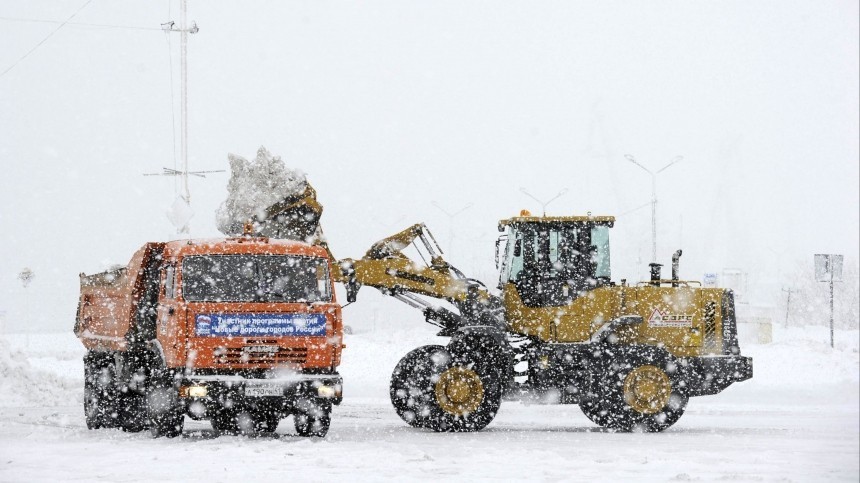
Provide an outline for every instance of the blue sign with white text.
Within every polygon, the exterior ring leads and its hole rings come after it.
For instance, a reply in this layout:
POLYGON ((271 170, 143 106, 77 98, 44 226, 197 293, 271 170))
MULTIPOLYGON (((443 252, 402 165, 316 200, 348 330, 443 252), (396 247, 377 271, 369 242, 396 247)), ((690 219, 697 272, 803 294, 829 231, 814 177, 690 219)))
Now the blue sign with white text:
POLYGON ((246 336, 250 337, 263 336, 277 337, 286 336, 324 336, 326 332, 326 317, 322 314, 198 314, 195 318, 195 334, 200 337, 209 336, 217 337, 246 336))

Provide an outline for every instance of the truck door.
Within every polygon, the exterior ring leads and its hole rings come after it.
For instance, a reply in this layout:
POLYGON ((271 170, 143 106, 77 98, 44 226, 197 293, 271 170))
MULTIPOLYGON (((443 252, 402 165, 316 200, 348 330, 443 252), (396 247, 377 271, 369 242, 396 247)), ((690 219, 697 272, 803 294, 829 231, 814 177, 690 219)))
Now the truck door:
POLYGON ((156 333, 157 339, 161 346, 168 367, 174 367, 184 364, 184 314, 184 309, 177 299, 177 290, 176 263, 165 263, 161 271, 160 298, 157 308, 157 320, 156 333))
POLYGON ((135 300, 134 324, 131 333, 136 342, 146 342, 156 338, 157 309, 160 293, 160 273, 162 266, 162 257, 164 245, 159 243, 147 244, 146 251, 136 285, 134 300, 135 300))

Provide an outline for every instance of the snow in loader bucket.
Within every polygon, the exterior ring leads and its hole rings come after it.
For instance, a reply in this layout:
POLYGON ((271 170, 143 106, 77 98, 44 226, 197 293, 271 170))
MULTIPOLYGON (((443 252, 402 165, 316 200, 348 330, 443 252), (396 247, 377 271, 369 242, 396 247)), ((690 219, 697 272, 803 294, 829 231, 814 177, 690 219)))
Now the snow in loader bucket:
POLYGON ((195 318, 195 333, 197 337, 264 336, 324 336, 326 332, 326 317, 322 314, 198 314, 195 318))

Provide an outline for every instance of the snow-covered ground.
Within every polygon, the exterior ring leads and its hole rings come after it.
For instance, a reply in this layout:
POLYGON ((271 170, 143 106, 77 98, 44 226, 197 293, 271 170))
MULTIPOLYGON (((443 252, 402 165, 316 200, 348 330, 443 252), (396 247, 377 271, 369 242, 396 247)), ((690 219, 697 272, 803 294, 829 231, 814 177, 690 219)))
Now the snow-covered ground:
POLYGON ((599 430, 574 406, 528 406, 513 402, 504 403, 495 421, 483 432, 466 434, 439 434, 407 427, 394 413, 387 400, 387 380, 396 361, 413 346, 435 342, 431 328, 411 324, 379 328, 348 335, 342 370, 346 383, 344 404, 335 409, 331 430, 324 440, 297 438, 290 420, 283 421, 275 437, 215 436, 207 422, 188 421, 182 439, 151 439, 147 433, 129 434, 116 430, 87 431, 82 417, 82 348, 71 332, 39 335, 11 334, 0 336, 0 481, 308 481, 483 479, 516 480, 603 480, 634 479, 648 481, 728 480, 735 481, 857 481, 860 476, 860 410, 857 331, 837 332, 837 350, 829 349, 827 330, 818 327, 784 330, 776 326, 772 345, 743 344, 744 353, 755 358, 755 378, 731 387, 719 395, 692 399, 684 418, 663 434, 619 434, 599 430))

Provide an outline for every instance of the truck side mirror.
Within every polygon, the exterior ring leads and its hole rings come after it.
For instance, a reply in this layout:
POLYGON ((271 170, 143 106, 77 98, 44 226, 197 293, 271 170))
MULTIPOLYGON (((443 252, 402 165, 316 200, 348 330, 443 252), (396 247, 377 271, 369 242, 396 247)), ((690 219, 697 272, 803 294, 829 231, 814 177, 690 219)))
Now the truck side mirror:
POLYGON ((518 239, 515 243, 513 252, 513 256, 516 257, 520 257, 522 254, 522 240, 518 239))

